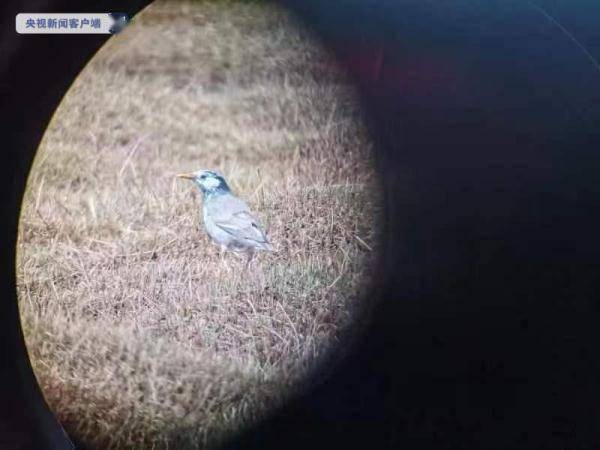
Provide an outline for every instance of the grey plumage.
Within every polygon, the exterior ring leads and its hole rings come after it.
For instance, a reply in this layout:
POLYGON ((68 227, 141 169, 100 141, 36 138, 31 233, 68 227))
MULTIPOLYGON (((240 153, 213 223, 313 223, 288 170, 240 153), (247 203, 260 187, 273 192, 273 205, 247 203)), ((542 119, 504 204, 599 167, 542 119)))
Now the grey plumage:
POLYGON ((224 249, 237 252, 245 252, 248 256, 248 262, 252 259, 255 251, 260 250, 272 251, 272 248, 259 222, 251 212, 246 202, 233 195, 223 176, 214 171, 203 170, 187 174, 181 174, 177 177, 193 180, 203 194, 203 220, 205 229, 210 238, 224 249))

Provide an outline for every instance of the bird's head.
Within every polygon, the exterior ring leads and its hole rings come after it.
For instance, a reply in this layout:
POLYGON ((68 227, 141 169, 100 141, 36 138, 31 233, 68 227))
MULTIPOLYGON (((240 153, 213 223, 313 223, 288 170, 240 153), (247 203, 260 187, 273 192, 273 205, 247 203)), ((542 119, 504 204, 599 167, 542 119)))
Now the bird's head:
POLYGON ((204 196, 208 196, 216 194, 227 193, 231 191, 224 177, 219 172, 208 170, 200 170, 192 173, 177 174, 177 177, 192 180, 199 188, 202 192, 204 196))

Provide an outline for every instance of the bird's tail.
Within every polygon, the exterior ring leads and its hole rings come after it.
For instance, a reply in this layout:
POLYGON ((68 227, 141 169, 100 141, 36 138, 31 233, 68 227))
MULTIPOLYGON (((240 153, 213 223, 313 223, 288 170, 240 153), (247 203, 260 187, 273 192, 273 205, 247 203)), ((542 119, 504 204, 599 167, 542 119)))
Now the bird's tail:
POLYGON ((277 253, 277 251, 270 242, 264 242, 262 244, 261 242, 262 248, 263 250, 275 253, 277 253))

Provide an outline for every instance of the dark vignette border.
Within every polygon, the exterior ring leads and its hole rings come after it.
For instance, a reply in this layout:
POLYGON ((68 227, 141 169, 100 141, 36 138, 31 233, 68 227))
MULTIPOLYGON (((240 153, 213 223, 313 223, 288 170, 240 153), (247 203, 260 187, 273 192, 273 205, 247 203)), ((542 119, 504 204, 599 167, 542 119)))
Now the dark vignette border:
MULTIPOLYGON (((600 59, 600 4, 587 0, 449 0, 284 1, 320 34, 359 83, 375 146, 385 196, 384 248, 375 297, 382 298, 368 329, 342 364, 310 391, 275 413, 268 421, 235 438, 228 448, 595 448, 600 442, 599 284, 600 224, 600 71, 594 61, 600 59)), ((27 172, 48 120, 71 82, 107 37, 87 36, 19 36, 14 33, 14 14, 25 11, 122 11, 132 15, 148 2, 80 2, 75 8, 66 1, 34 0, 3 6, 0 64, 0 117, 4 163, 0 168, 3 238, 0 242, 0 321, 0 448, 37 449, 69 449, 70 444, 44 402, 29 365, 18 321, 14 268, 16 225, 27 172)))

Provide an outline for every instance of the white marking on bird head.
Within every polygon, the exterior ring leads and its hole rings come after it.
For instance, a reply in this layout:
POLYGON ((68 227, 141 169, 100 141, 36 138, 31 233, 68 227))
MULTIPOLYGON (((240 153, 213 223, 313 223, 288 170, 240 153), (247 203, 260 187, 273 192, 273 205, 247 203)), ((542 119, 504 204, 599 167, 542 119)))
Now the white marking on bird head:
POLYGON ((196 172, 195 173, 195 182, 205 194, 213 193, 218 192, 229 192, 229 187, 223 176, 219 172, 208 170, 201 170, 196 172))
POLYGON ((199 183, 205 188, 209 190, 214 189, 220 186, 222 181, 218 178, 214 176, 210 175, 206 175, 205 177, 201 176, 197 179, 199 179, 199 183))

